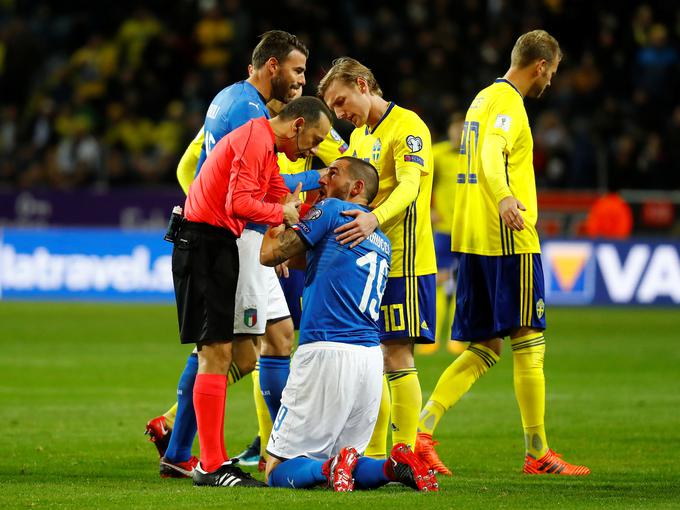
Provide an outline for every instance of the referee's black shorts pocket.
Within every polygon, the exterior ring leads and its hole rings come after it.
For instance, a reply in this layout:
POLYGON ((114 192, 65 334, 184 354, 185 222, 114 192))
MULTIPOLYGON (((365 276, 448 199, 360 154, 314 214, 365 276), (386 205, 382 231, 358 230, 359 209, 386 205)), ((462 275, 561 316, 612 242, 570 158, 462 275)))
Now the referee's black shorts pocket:
POLYGON ((190 271, 191 263, 197 244, 196 239, 188 232, 180 232, 174 245, 172 256, 172 269, 173 275, 181 277, 186 275, 190 271))

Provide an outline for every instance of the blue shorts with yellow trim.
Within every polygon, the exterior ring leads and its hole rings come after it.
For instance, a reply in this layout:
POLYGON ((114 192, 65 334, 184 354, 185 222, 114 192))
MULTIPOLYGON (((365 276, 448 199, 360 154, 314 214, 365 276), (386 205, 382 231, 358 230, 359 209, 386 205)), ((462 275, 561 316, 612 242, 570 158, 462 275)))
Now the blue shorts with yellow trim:
POLYGON ((485 256, 469 254, 460 254, 455 314, 452 329, 452 339, 463 341, 481 341, 506 336, 519 327, 529 327, 542 330, 546 328, 544 283, 544 279, 540 254, 523 254, 499 256, 485 256))
POLYGON ((381 342, 403 338, 412 338, 415 343, 434 343, 436 330, 436 274, 430 275, 388 278, 381 304, 379 322, 381 342))
POLYGON ((454 257, 451 248, 451 236, 452 235, 440 232, 434 232, 434 244, 438 271, 440 271, 451 268, 454 263, 454 257))
POLYGON ((292 320, 293 320, 295 330, 299 330, 302 307, 302 294, 304 286, 305 276, 305 271, 297 269, 289 269, 289 277, 287 278, 281 277, 279 278, 292 320))

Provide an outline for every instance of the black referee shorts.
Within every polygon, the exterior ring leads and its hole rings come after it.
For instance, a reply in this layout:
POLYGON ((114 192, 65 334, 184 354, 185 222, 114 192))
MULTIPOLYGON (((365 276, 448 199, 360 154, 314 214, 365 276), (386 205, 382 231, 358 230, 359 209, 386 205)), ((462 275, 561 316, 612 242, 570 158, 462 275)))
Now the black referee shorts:
POLYGON ((235 298, 239 271, 239 260, 236 237, 228 230, 207 224, 184 221, 181 226, 173 249, 172 260, 172 267, 181 343, 209 343, 217 341, 231 341, 233 337, 235 298))

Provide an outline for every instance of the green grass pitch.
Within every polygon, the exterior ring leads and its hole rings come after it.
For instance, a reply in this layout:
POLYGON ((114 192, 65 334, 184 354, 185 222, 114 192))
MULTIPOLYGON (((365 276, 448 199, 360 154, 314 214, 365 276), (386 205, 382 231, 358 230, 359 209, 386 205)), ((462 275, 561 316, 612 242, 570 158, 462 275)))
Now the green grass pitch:
MULTIPOLYGON (((164 411, 173 402, 176 382, 189 350, 177 342, 176 319, 173 306, 29 303, 0 303, 0 504, 2 508, 223 508, 317 508, 349 503, 354 508, 388 509, 403 508, 680 508, 680 312, 676 309, 549 309, 546 364, 548 390, 546 423, 551 446, 571 461, 587 464, 594 473, 586 478, 522 476, 523 442, 519 415, 513 393, 510 351, 443 419, 436 433, 441 456, 455 472, 455 477, 441 477, 439 494, 419 494, 397 485, 374 491, 340 495, 322 491, 193 488, 189 480, 160 480, 156 450, 142 434, 146 420, 164 411)), ((257 431, 248 378, 228 390, 227 445, 231 455, 241 450, 257 431)), ((453 358, 443 349, 436 354, 417 358, 425 401, 434 387, 439 374, 453 358)))

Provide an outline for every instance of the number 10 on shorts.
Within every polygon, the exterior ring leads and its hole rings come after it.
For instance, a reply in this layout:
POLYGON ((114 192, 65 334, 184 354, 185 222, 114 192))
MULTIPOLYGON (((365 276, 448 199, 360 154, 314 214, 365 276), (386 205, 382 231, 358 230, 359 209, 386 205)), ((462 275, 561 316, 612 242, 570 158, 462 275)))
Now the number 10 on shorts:
POLYGON ((385 332, 405 331, 405 324, 403 319, 404 315, 404 305, 399 303, 399 304, 384 305, 380 307, 381 313, 382 311, 385 327, 385 332))

